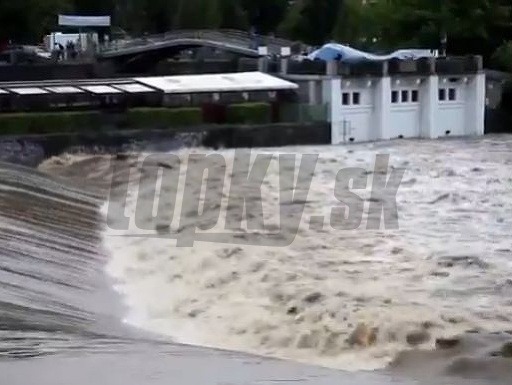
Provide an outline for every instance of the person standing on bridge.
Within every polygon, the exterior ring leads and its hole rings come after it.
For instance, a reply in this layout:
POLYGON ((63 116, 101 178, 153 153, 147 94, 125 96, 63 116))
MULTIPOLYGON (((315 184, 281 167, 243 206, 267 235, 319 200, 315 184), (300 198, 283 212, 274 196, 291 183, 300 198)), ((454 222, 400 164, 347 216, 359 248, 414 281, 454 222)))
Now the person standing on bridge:
POLYGON ((65 51, 64 47, 61 43, 57 43, 58 55, 58 60, 62 60, 64 59, 65 51))

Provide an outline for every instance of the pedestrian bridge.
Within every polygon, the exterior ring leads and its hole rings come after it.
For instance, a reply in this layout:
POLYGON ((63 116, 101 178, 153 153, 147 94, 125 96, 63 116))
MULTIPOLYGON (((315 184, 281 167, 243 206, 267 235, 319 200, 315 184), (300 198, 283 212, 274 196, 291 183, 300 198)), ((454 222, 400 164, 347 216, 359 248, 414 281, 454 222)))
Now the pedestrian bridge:
POLYGON ((115 42, 102 50, 98 55, 99 60, 128 60, 142 56, 159 57, 168 57, 188 49, 204 47, 209 47, 242 56, 251 57, 259 57, 258 46, 267 46, 269 54, 279 54, 282 47, 290 47, 293 51, 298 49, 297 44, 291 41, 274 37, 254 35, 247 32, 232 30, 177 30, 163 34, 147 36, 135 39, 115 42))

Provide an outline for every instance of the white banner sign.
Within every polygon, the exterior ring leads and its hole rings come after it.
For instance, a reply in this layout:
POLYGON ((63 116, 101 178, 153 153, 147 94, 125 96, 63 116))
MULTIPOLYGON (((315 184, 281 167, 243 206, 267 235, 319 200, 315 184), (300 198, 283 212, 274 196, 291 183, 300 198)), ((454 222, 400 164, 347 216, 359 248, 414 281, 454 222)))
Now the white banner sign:
POLYGON ((109 27, 111 24, 111 20, 110 16, 79 16, 63 15, 59 15, 59 25, 62 26, 87 27, 109 27))

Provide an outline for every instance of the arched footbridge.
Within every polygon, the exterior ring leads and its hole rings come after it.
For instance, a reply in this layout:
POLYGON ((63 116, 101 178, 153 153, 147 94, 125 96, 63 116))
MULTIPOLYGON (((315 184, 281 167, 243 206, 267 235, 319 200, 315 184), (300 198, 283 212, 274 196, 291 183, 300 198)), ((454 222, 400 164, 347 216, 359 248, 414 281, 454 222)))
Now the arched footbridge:
POLYGON ((182 51, 194 48, 207 47, 247 57, 259 57, 258 46, 267 46, 269 54, 280 54, 282 47, 290 47, 292 52, 296 52, 302 48, 300 44, 284 39, 268 36, 256 36, 247 32, 232 30, 178 30, 163 34, 147 36, 140 38, 116 42, 105 48, 98 55, 98 60, 105 60, 127 61, 144 56, 150 56, 154 58, 163 58, 175 55, 182 51))

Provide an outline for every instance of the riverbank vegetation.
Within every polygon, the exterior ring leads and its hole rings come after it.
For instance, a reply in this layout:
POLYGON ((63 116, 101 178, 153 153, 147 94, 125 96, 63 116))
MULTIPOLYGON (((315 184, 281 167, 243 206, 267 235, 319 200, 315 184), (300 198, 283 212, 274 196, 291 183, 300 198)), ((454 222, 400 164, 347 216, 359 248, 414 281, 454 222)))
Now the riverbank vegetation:
POLYGON ((272 105, 268 103, 259 102, 235 104, 226 106, 218 105, 214 117, 212 115, 210 106, 169 108, 162 107, 156 108, 133 108, 123 112, 77 111, 43 112, 3 113, 0 116, 0 135, 44 134, 78 132, 85 132, 125 129, 168 129, 194 126, 198 127, 215 124, 220 125, 252 125, 278 123, 296 121, 285 115, 272 114, 272 105))

